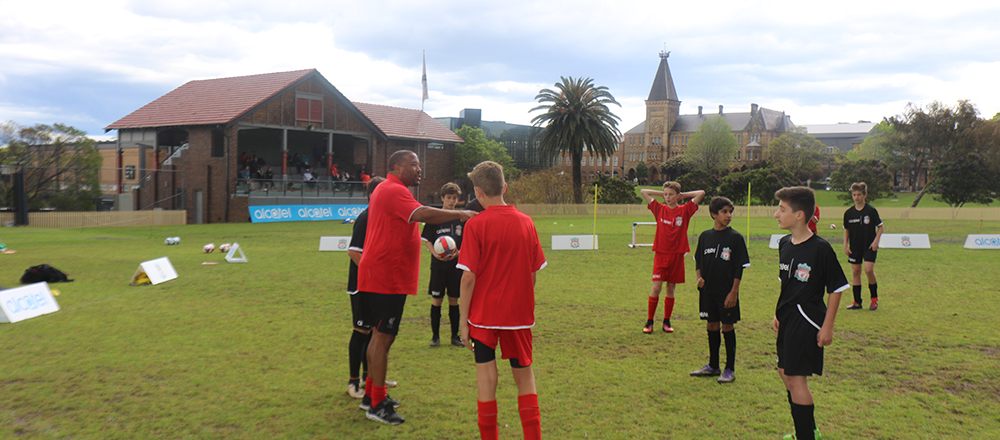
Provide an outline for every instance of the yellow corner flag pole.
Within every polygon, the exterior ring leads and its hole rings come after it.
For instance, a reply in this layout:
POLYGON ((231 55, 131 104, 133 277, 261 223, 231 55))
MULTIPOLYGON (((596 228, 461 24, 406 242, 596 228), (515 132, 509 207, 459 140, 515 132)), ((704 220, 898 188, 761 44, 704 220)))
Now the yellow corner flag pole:
POLYGON ((751 195, 751 191, 752 183, 748 182, 747 206, 747 210, 746 214, 747 218, 747 232, 746 239, 749 243, 750 235, 750 217, 751 195))
POLYGON ((595 184, 594 205, 594 214, 593 231, 593 235, 592 250, 596 250, 596 244, 597 240, 596 235, 596 228, 597 208, 597 204, 598 192, 599 188, 597 184, 595 184))

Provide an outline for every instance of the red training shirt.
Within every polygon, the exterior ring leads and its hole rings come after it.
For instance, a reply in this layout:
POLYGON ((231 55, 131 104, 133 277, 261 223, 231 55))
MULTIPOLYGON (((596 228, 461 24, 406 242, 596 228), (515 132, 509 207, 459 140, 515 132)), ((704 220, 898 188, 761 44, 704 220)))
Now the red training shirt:
POLYGON ((463 243, 457 267, 476 274, 476 281, 471 301, 468 321, 470 325, 483 328, 511 330, 529 328, 534 325, 534 290, 532 274, 545 267, 546 263, 536 230, 531 218, 510 205, 499 205, 490 207, 467 222, 463 232, 463 243))
POLYGON ((683 254, 690 251, 687 234, 688 225, 691 218, 698 209, 698 205, 690 201, 672 209, 654 199, 647 206, 654 216, 657 223, 653 251, 663 253, 676 253, 683 254))
POLYGON ((815 207, 813 216, 818 220, 814 222, 811 217, 807 223, 807 227, 814 233, 817 233, 817 223, 820 218, 820 210, 817 204, 815 207))
POLYGON ((422 206, 398 177, 389 174, 384 182, 377 187, 371 196, 368 209, 369 213, 364 250, 359 266, 358 277, 358 290, 364 292, 387 294, 406 294, 413 295, 417 293, 418 285, 421 243, 417 224, 411 221, 412 213, 422 206))

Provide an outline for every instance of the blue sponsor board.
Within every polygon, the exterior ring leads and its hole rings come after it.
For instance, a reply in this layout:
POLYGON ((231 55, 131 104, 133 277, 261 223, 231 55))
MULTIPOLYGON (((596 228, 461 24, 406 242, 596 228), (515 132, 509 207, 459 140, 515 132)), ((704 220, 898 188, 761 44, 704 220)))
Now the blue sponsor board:
POLYGON ((355 219, 368 205, 267 205, 265 206, 249 206, 250 220, 255 223, 297 221, 317 221, 334 220, 355 219))

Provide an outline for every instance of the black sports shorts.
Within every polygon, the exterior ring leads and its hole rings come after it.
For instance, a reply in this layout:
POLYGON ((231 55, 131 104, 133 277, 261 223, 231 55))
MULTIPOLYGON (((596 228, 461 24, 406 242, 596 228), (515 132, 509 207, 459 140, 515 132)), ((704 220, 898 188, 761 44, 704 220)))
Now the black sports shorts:
POLYGON ((726 308, 724 304, 729 292, 722 294, 709 292, 699 288, 700 296, 700 308, 699 315, 700 319, 710 322, 720 322, 724 324, 734 324, 741 319, 740 306, 738 299, 736 305, 732 308, 726 308))
POLYGON ((444 265, 435 267, 432 263, 429 283, 428 294, 434 298, 443 298, 446 293, 448 297, 455 298, 459 298, 461 282, 464 272, 463 270, 457 268, 454 264, 450 265, 444 265))
POLYGON ((403 294, 390 294, 366 293, 367 299, 371 312, 371 325, 378 331, 385 334, 396 335, 398 334, 407 295, 403 294))
POLYGON ((862 264, 862 261, 875 263, 877 256, 877 252, 869 248, 871 247, 860 249, 856 249, 852 247, 851 249, 851 255, 848 256, 848 262, 851 264, 862 264), (858 256, 861 256, 860 260, 858 256))
POLYGON ((814 374, 822 375, 823 365, 823 348, 818 346, 817 335, 825 319, 826 311, 824 306, 812 304, 788 304, 778 311, 777 318, 779 322, 779 328, 776 343, 778 367, 784 369, 785 376, 810 376, 814 374))
POLYGON ((350 293, 351 302, 353 326, 360 329, 370 329, 371 325, 371 313, 366 296, 368 296, 361 292, 357 292, 351 295, 350 293))

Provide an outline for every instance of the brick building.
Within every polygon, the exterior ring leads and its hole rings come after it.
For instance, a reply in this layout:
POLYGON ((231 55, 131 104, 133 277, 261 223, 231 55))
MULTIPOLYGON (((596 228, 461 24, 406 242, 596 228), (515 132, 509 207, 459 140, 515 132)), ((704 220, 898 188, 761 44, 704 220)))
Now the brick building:
MULTIPOLYGON (((418 122, 410 133, 407 117, 415 121, 428 120, 447 131, 423 112, 404 109, 372 113, 377 116, 385 113, 386 132, 342 94, 315 69, 226 78, 190 81, 106 127, 118 131, 118 146, 115 161, 105 167, 124 169, 124 150, 137 149, 137 159, 151 152, 152 158, 145 167, 140 167, 139 188, 134 191, 136 209, 186 209, 189 223, 248 221, 249 205, 364 203, 363 195, 354 192, 352 196, 361 200, 345 200, 318 190, 313 194, 290 193, 287 189, 302 181, 303 167, 292 166, 295 159, 303 158, 321 181, 332 181, 329 170, 335 163, 339 172, 359 176, 363 168, 370 175, 385 175, 387 154, 400 148, 423 149, 421 159, 453 154, 456 135, 447 136, 425 122, 418 122), (277 183, 288 183, 282 192, 254 191, 237 177, 242 157, 251 153, 262 160, 264 168, 271 167, 277 183), (442 152, 426 152, 440 144, 442 152)), ((451 175, 451 161, 440 160, 424 172, 427 176, 451 175), (447 167, 443 172, 433 167, 447 167)), ((123 173, 119 172, 115 187, 121 189, 123 173)), ((425 179, 425 185, 442 185, 434 179, 425 179)))

